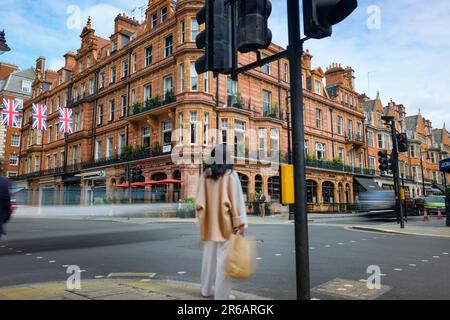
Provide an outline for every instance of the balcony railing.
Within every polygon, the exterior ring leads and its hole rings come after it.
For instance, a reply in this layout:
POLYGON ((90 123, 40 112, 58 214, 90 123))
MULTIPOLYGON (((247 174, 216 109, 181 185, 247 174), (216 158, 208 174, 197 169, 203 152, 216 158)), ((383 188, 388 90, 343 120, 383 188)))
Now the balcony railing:
POLYGON ((168 91, 165 96, 166 97, 157 96, 153 98, 147 100, 143 103, 139 102, 134 103, 132 107, 132 115, 135 115, 149 111, 165 105, 167 105, 176 101, 176 98, 173 92, 174 91, 168 91))
POLYGON ((349 142, 361 144, 365 143, 364 142, 364 140, 362 134, 358 133, 359 134, 348 133, 346 137, 346 140, 349 142))
POLYGON ((364 175, 375 176, 376 174, 376 170, 372 169, 364 168, 349 166, 329 161, 324 161, 308 159, 306 161, 306 166, 308 167, 320 169, 329 170, 348 173, 364 175))
POLYGON ((20 175, 12 178, 12 180, 21 180, 37 178, 43 176, 56 175, 69 174, 77 172, 84 170, 91 169, 99 167, 103 167, 135 161, 161 156, 167 154, 163 152, 162 148, 157 147, 153 148, 142 149, 138 151, 134 151, 130 153, 123 153, 120 155, 115 155, 111 157, 98 159, 92 162, 90 161, 72 164, 65 167, 61 167, 45 170, 35 172, 28 174, 20 175))

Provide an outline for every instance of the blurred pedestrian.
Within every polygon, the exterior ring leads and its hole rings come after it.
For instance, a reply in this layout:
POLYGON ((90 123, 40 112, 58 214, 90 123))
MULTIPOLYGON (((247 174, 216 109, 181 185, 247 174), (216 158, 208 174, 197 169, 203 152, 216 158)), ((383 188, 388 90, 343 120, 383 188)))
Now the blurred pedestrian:
POLYGON ((266 198, 264 194, 265 193, 261 193, 261 194, 258 201, 259 201, 259 206, 260 216, 263 217, 265 216, 265 208, 266 198))
MULTIPOLYGON (((6 178, 0 176, 0 238, 4 235, 6 235, 5 227, 4 225, 9 221, 11 214, 11 210, 12 210, 11 206, 10 189, 11 185, 10 181, 6 178)), ((1 160, 0 162, 0 169, 1 167, 1 160)), ((0 174, 1 176, 1 168, 0 170, 0 174)))
POLYGON ((196 198, 196 215, 199 221, 200 231, 200 238, 203 243, 203 257, 201 277, 201 294, 205 297, 210 297, 214 295, 215 300, 230 300, 231 288, 231 279, 224 272, 230 237, 234 232, 244 235, 244 230, 248 227, 245 203, 241 184, 238 175, 233 169, 231 156, 226 146, 222 144, 215 147, 204 166, 204 171, 199 180, 196 198))

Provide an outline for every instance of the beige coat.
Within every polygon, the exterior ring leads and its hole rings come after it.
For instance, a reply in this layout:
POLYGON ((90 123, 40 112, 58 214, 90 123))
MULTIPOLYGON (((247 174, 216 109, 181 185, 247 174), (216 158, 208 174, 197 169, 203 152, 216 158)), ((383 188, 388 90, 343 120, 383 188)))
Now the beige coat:
POLYGON ((199 221, 200 229, 200 237, 202 241, 224 242, 228 240, 234 229, 243 225, 247 227, 247 220, 246 209, 241 184, 238 175, 233 171, 228 171, 225 175, 216 180, 201 175, 197 188, 196 203, 196 215, 199 221))

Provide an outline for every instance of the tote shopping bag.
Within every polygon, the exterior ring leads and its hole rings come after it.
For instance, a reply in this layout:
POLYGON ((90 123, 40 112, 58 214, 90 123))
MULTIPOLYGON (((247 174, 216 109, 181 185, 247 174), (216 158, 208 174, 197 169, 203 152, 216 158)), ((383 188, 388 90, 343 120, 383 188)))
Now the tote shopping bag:
POLYGON ((225 274, 235 279, 247 279, 251 277, 255 271, 256 251, 256 246, 254 238, 246 238, 240 235, 231 234, 228 254, 225 266, 225 274))

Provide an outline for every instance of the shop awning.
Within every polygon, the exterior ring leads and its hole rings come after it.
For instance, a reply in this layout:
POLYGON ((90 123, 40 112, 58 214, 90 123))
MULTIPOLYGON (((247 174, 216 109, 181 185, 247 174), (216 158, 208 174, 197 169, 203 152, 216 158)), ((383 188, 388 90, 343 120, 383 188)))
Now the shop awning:
POLYGON ((22 191, 26 189, 24 188, 11 188, 10 191, 11 194, 14 194, 22 191))
POLYGON ((381 190, 380 186, 372 179, 365 178, 355 177, 355 179, 367 192, 381 190))
POLYGON ((165 180, 156 181, 155 185, 156 184, 158 185, 163 184, 181 184, 181 181, 180 180, 172 179, 163 179, 165 180))

